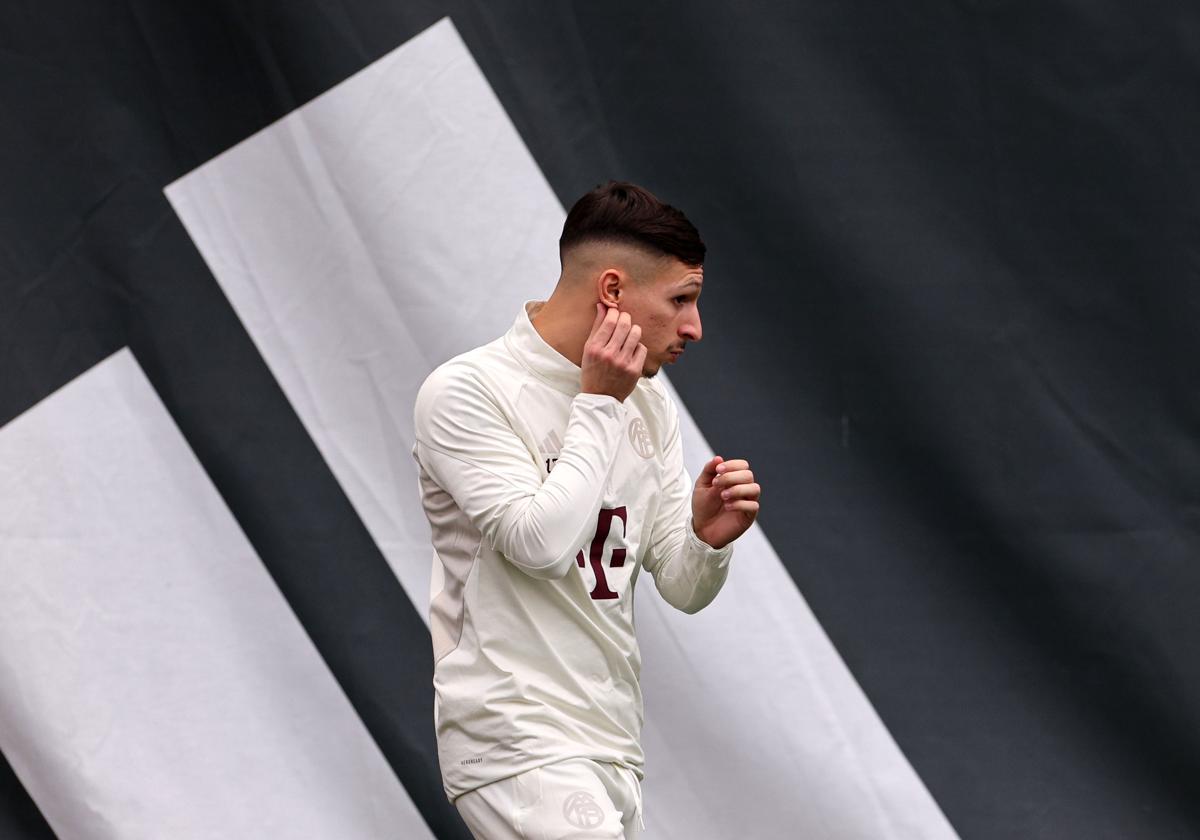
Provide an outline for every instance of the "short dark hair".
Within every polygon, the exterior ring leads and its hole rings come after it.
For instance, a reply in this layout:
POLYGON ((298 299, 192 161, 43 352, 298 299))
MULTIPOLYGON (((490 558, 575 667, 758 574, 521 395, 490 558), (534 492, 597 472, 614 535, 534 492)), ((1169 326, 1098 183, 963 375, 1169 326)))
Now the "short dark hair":
POLYGON ((680 210, 661 201, 646 189, 628 182, 610 181, 595 188, 578 199, 568 213, 559 244, 560 258, 573 246, 584 242, 599 241, 620 242, 643 246, 661 254, 671 256, 690 266, 702 266, 706 249, 697 229, 680 210))

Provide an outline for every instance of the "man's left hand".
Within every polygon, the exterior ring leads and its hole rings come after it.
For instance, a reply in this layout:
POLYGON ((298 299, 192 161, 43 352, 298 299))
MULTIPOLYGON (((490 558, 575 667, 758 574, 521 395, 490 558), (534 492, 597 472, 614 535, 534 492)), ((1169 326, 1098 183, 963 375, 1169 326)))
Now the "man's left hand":
POLYGON ((693 526, 697 536, 713 548, 721 548, 737 538, 748 529, 757 516, 761 488, 755 481, 747 460, 726 461, 720 456, 716 456, 706 464, 697 480, 692 500, 693 526))

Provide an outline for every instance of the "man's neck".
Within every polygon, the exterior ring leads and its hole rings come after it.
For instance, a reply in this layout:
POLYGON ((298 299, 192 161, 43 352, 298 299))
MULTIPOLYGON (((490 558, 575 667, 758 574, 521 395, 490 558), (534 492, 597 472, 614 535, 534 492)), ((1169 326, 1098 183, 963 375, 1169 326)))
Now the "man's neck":
POLYGON ((582 362, 583 347, 589 333, 592 319, 581 318, 579 314, 588 312, 586 307, 580 305, 578 301, 572 301, 555 294, 545 302, 536 306, 530 316, 533 326, 546 343, 577 366, 581 366, 582 362))

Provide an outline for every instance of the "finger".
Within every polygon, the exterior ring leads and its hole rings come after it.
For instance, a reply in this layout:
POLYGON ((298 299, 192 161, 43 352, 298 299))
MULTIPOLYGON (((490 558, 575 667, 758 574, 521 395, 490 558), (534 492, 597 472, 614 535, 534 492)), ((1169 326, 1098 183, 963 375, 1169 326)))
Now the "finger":
POLYGON ((747 484, 741 484, 729 487, 721 491, 721 498, 728 500, 739 500, 743 499, 754 500, 758 500, 761 495, 761 487, 756 483, 749 483, 747 484))
POLYGON ((596 346, 603 347, 609 342, 619 317, 619 311, 615 308, 609 308, 605 307, 606 311, 599 325, 591 337, 591 339, 596 346))
POLYGON ((697 479, 697 486, 708 487, 712 486, 719 466, 723 461, 722 457, 718 455, 709 460, 704 466, 700 474, 697 479))
POLYGON ((623 357, 631 359, 636 353, 640 345, 641 328, 637 324, 632 325, 621 349, 621 353, 623 357))
POLYGON ((632 366, 640 373, 643 369, 648 350, 644 344, 638 343, 633 355, 632 366))
POLYGON ((607 346, 616 352, 619 353, 623 347, 626 339, 632 326, 631 316, 627 313, 621 312, 618 317, 614 326, 612 334, 606 343, 607 346))
POLYGON ((601 303, 597 302, 596 305, 596 314, 593 323, 589 332, 589 338, 594 337, 604 320, 607 310, 601 303))
POLYGON ((744 470, 749 468, 748 462, 744 460, 738 459, 739 460, 725 461, 722 468, 718 469, 718 473, 722 473, 737 470, 744 470))
POLYGON ((752 471, 748 470, 737 470, 732 472, 724 472, 713 482, 721 487, 750 483, 754 481, 754 476, 752 471))
POLYGON ((722 461, 726 460, 719 455, 714 455, 704 466, 700 471, 700 478, 707 479, 706 484, 713 484, 713 479, 716 474, 716 468, 720 467, 722 461))
POLYGON ((736 500, 725 502, 723 506, 726 511, 735 511, 752 514, 756 514, 759 509, 759 502, 752 500, 736 500))

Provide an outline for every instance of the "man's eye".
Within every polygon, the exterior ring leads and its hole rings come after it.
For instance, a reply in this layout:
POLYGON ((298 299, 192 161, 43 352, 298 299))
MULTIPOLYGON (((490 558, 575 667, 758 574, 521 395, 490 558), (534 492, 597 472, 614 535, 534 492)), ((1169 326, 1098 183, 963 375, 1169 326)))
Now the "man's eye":
POLYGON ((674 300, 675 304, 683 305, 687 300, 687 296, 677 296, 674 300))

